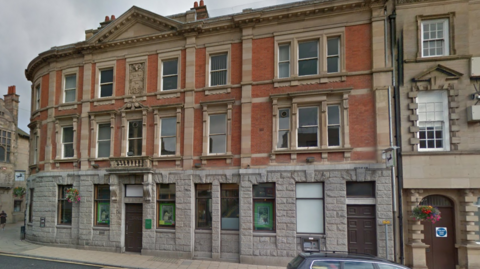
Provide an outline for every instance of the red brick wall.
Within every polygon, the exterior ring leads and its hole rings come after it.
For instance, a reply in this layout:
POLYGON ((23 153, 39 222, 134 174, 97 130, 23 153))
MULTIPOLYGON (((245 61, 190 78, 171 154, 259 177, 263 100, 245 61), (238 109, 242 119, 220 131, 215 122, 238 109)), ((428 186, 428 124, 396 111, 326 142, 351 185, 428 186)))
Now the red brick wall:
POLYGON ((195 58, 196 56, 195 63, 195 87, 197 88, 201 88, 205 87, 205 83, 206 55, 206 49, 204 48, 198 48, 200 49, 196 49, 195 58))
POLYGON ((241 83, 242 79, 242 43, 233 43, 231 46, 231 84, 237 84, 241 83))
POLYGON ((268 38, 254 39, 252 43, 253 48, 252 49, 252 81, 260 81, 269 80, 274 78, 274 38, 269 36, 268 38))
POLYGON ((158 70, 158 54, 148 55, 147 72, 148 72, 147 77, 147 91, 148 93, 152 93, 157 91, 158 70))
MULTIPOLYGON (((40 104, 40 108, 43 108, 48 106, 48 100, 50 95, 49 90, 49 74, 47 74, 43 76, 41 80, 41 91, 40 98, 41 96, 40 104)), ((32 102, 34 103, 37 101, 35 100, 32 102)))
POLYGON ((345 32, 346 68, 348 72, 370 70, 372 67, 372 46, 371 39, 372 41, 371 24, 364 24, 362 25, 358 25, 346 27, 345 32))
POLYGON ((116 67, 115 82, 115 86, 116 96, 121 96, 125 95, 125 86, 126 66, 126 60, 124 59, 120 59, 116 61, 116 67))

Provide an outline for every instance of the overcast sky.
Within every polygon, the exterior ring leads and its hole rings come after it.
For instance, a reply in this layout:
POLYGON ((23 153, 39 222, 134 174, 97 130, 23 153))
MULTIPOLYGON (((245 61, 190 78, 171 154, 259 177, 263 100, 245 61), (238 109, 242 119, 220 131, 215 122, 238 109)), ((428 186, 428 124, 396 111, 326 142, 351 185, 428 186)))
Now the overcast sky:
MULTIPOLYGON (((83 41, 85 37, 84 31, 88 29, 96 29, 106 16, 114 15, 118 17, 134 5, 161 15, 169 15, 184 12, 193 7, 194 0, 65 0, 43 0, 39 1, 29 0, 0 0, 0 96, 6 95, 9 85, 16 85, 17 92, 20 96, 19 115, 19 127, 29 133, 28 125, 30 116, 31 84, 25 77, 24 72, 29 62, 35 58, 38 54, 51 48, 51 47, 83 41)), ((240 12, 246 8, 256 8, 292 2, 296 0, 262 0, 258 1, 250 0, 239 1, 225 0, 204 0, 211 17, 240 12)))

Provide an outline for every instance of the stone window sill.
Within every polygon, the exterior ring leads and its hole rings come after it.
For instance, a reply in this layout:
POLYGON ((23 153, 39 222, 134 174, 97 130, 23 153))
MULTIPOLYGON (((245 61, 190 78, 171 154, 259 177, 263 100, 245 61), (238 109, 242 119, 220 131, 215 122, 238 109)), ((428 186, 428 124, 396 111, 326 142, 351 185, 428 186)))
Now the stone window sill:
POLYGON ((64 159, 55 159, 54 162, 57 163, 62 163, 77 162, 78 160, 78 158, 68 158, 64 159))
POLYGON ((221 234, 232 235, 239 235, 239 231, 227 230, 223 230, 222 229, 221 234))
POLYGON ((278 87, 295 86, 306 84, 314 84, 327 83, 337 81, 345 81, 348 73, 344 72, 337 72, 339 73, 334 73, 314 75, 300 76, 295 76, 284 78, 277 78, 273 79, 274 87, 278 87))
POLYGON ((297 233, 296 236, 297 238, 312 237, 326 238, 326 235, 324 234, 319 234, 303 233, 297 233))
POLYGON ((64 225, 58 224, 57 223, 56 228, 61 229, 70 229, 73 227, 70 225, 64 225))
POLYGON ((253 234, 254 237, 276 237, 276 232, 266 233, 268 232, 258 232, 254 231, 253 234))
POLYGON ((154 231, 157 233, 174 233, 177 231, 173 228, 171 229, 163 228, 158 228, 154 231))
POLYGON ((93 226, 92 229, 95 230, 109 231, 110 229, 110 227, 93 226))
POLYGON ((349 148, 337 147, 335 148, 323 148, 303 149, 295 149, 275 150, 271 153, 274 154, 282 154, 301 153, 320 153, 327 152, 325 153, 332 152, 350 152, 354 149, 353 148, 349 148))
POLYGON ((33 227, 33 223, 27 223, 27 226, 33 227))
POLYGON ((156 92, 156 96, 157 100, 160 99, 178 98, 180 97, 182 91, 184 90, 180 89, 172 89, 174 90, 158 91, 156 92))
POLYGON ((181 160, 182 158, 182 156, 157 156, 152 158, 152 161, 164 161, 177 160, 181 160))
POLYGON ((212 230, 205 230, 195 229, 195 233, 202 234, 212 234, 212 230))

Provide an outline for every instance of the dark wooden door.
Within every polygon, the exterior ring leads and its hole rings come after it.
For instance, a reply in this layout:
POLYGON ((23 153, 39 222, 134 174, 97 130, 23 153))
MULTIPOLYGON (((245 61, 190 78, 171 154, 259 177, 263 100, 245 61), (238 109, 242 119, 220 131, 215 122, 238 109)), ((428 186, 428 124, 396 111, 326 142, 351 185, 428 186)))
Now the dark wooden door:
POLYGON ((426 250, 427 267, 430 269, 454 269, 456 264, 455 236, 454 227, 454 222, 453 207, 438 207, 441 213, 441 218, 438 222, 434 223, 430 221, 424 221, 424 243, 430 246, 426 250), (436 227, 443 227, 447 228, 447 237, 437 237, 436 232, 436 227))
POLYGON ((133 252, 141 252, 142 246, 142 231, 143 209, 143 204, 126 204, 126 218, 125 225, 126 223, 125 232, 125 245, 126 251, 133 252))
POLYGON ((377 255, 376 221, 375 214, 375 205, 347 205, 348 239, 348 251, 351 253, 355 253, 377 255))

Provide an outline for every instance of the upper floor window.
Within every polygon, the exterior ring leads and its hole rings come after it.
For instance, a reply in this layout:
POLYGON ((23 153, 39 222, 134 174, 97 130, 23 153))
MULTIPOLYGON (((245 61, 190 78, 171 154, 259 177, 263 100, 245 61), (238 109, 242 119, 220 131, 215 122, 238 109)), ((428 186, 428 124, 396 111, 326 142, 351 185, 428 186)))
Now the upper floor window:
POLYGON ((328 118, 327 127, 328 128, 327 132, 328 146, 340 146, 341 144, 341 117, 340 106, 338 105, 330 105, 327 109, 328 118))
POLYGON ((39 138, 35 133, 34 141, 34 145, 33 149, 34 147, 33 158, 33 164, 37 164, 38 152, 38 148, 39 138))
POLYGON ((279 45, 278 53, 279 57, 278 64, 278 77, 281 78, 289 77, 290 75, 290 44, 281 44, 283 45, 279 45))
POLYGON ((100 70, 100 86, 99 97, 109 97, 113 95, 113 68, 109 68, 109 69, 100 70))
POLYGON ((434 20, 425 20, 421 22, 421 29, 422 57, 443 56, 449 56, 449 19, 436 19, 434 20))
POLYGON ((62 157, 65 158, 73 158, 74 156, 74 132, 73 127, 63 127, 62 130, 62 157))
POLYGON ((41 86, 39 83, 35 88, 35 95, 36 99, 35 104, 35 108, 36 110, 40 109, 40 100, 41 90, 41 86))
POLYGON ((174 59, 170 60, 162 61, 162 91, 178 89, 178 59, 174 59))
POLYGON ((209 154, 221 154, 226 153, 227 133, 227 114, 214 114, 209 116, 209 154))
POLYGON ((142 124, 142 120, 132 120, 134 121, 129 121, 128 138, 128 154, 126 155, 133 156, 138 156, 142 155, 142 137, 143 139, 142 131, 143 127, 142 124))
POLYGON ((0 131, 0 162, 10 162, 10 157, 12 141, 12 133, 7 131, 1 130, 0 131))
POLYGON ((318 40, 312 40, 314 41, 300 42, 298 45, 298 75, 300 76, 309 75, 313 75, 318 74, 318 40))
POLYGON ((419 91, 417 99, 418 107, 417 111, 418 117, 418 126, 419 130, 416 137, 419 139, 419 151, 436 150, 449 150, 449 145, 450 137, 449 139, 448 108, 448 100, 447 91, 419 91))
POLYGON ((226 85, 227 83, 227 77, 228 73, 227 66, 227 54, 225 53, 226 54, 213 55, 211 56, 210 61, 210 86, 226 85))
POLYGON ((340 38, 338 37, 332 37, 327 39, 327 73, 333 73, 340 72, 340 38))
POLYGON ((76 100, 76 83, 77 85, 76 78, 76 74, 71 74, 73 75, 67 75, 65 76, 64 93, 64 102, 75 102, 76 100))
POLYGON ((161 128, 160 135, 161 133, 160 149, 161 155, 175 155, 176 151, 177 129, 177 121, 176 117, 171 117, 169 118, 162 118, 161 121, 161 128))
POLYGON ((111 127, 110 123, 105 123, 107 124, 100 124, 98 125, 97 146, 97 156, 98 158, 102 158, 109 157, 110 155, 111 134, 111 127))

